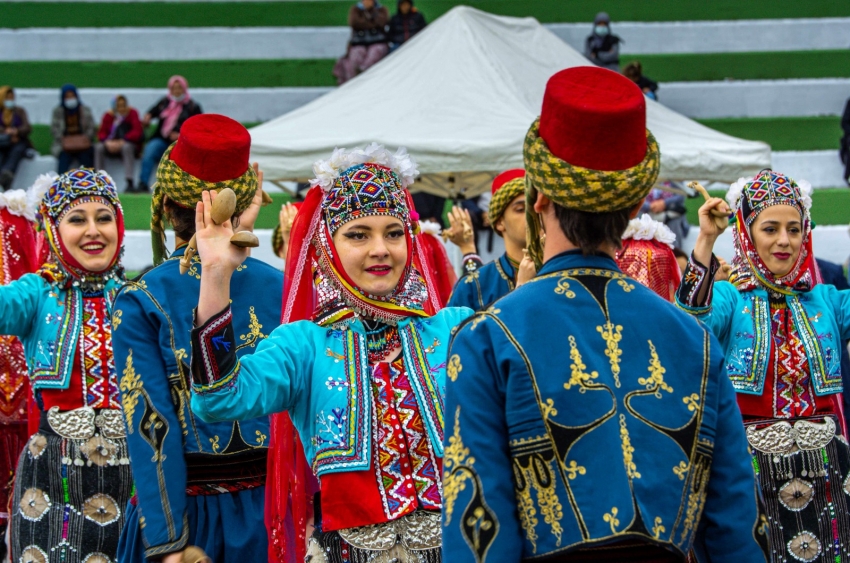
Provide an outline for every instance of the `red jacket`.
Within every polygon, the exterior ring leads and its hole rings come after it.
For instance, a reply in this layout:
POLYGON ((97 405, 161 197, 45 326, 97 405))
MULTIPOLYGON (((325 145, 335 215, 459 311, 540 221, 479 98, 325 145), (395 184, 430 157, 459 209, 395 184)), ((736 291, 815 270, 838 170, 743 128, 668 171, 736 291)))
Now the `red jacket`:
MULTIPOLYGON (((122 125, 123 135, 119 134, 116 138, 121 138, 128 142, 141 145, 143 141, 144 133, 138 113, 134 108, 130 108, 128 114, 124 119, 122 125)), ((111 131, 115 115, 112 111, 108 111, 103 115, 98 135, 98 139, 102 142, 108 138, 111 131)))

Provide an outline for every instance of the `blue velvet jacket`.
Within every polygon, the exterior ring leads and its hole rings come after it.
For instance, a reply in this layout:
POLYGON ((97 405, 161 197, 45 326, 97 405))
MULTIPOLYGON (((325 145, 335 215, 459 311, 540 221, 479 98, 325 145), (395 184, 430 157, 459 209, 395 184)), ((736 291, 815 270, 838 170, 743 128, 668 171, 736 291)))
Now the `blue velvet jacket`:
MULTIPOLYGON (((234 459, 263 457, 268 448, 269 422, 265 416, 237 422, 208 423, 197 417, 190 407, 190 337, 200 289, 200 264, 196 256, 188 273, 180 276, 179 261, 184 249, 179 249, 164 263, 122 288, 116 299, 113 315, 113 343, 138 503, 144 519, 143 534, 149 558, 181 549, 187 543, 188 531, 184 519, 191 468, 202 462, 208 466, 234 459)), ((239 356, 250 354, 280 322, 283 280, 281 272, 256 259, 248 258, 232 276, 231 287, 234 327, 238 333, 234 347, 239 356)))
POLYGON ((472 267, 466 266, 466 273, 457 282, 447 306, 454 307, 467 307, 477 311, 483 309, 491 303, 507 294, 515 288, 515 271, 505 253, 497 260, 478 267, 477 263, 472 267))
POLYGON ((448 359, 444 472, 444 560, 454 563, 516 562, 556 556, 578 549, 636 540, 666 548, 684 558, 692 547, 701 561, 765 562, 765 531, 757 507, 757 490, 735 394, 723 367, 723 352, 716 339, 702 325, 619 271, 611 257, 568 252, 549 259, 534 279, 463 323, 452 342, 448 359))
MULTIPOLYGON (((70 383, 74 358, 78 357, 77 346, 82 328, 83 306, 83 293, 76 287, 64 288, 49 282, 37 274, 28 274, 0 288, 0 334, 18 335, 24 346, 29 373, 33 390, 46 389, 67 389, 70 383)), ((109 280, 104 291, 107 307, 111 307, 116 293, 121 285, 117 282, 109 280)))

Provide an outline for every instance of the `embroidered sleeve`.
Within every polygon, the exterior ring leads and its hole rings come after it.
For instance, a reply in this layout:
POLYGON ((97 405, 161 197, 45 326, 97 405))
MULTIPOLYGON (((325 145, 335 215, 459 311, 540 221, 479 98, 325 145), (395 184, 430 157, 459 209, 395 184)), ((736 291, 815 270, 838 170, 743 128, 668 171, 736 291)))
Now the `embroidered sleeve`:
POLYGON ((480 256, 474 253, 470 253, 464 255, 462 259, 462 265, 464 274, 470 274, 478 270, 484 264, 480 256))
POLYGON ((719 268, 719 261, 712 253, 710 266, 706 267, 695 259, 692 253, 676 294, 677 304, 687 310, 697 313, 707 312, 711 305, 714 282, 714 278, 719 268), (703 302, 698 302, 698 295, 704 284, 708 284, 707 291, 703 302))
POLYGON ((237 375, 239 367, 236 351, 235 333, 232 323, 232 312, 229 306, 201 326, 193 329, 191 338, 192 346, 192 356, 191 367, 194 392, 202 394, 213 392, 232 385, 237 375))
MULTIPOLYGON (((710 457, 707 486, 702 494, 704 505, 703 515, 694 543, 694 549, 699 560, 767 562, 767 520, 761 509, 759 495, 741 415, 737 404, 735 391, 723 365, 724 361, 718 342, 712 338, 711 353, 711 368, 713 372, 709 377, 715 389, 704 396, 706 417, 715 414, 716 428, 712 437, 700 435, 698 449, 710 457), (699 556, 711 553, 710 558, 699 556)), ((698 468, 691 468, 689 472, 695 472, 698 468)))

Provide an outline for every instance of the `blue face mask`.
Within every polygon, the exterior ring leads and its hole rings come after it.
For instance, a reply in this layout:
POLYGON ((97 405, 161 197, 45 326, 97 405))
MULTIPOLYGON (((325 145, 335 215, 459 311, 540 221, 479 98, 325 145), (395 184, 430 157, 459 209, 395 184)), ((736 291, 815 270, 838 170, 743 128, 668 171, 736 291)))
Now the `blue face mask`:
POLYGON ((595 33, 600 36, 607 36, 609 33, 609 29, 607 25, 597 25, 594 29, 595 33))
POLYGON ((66 108, 71 110, 75 109, 79 106, 79 102, 77 98, 72 98, 70 99, 65 99, 63 103, 66 108))
POLYGON ((4 100, 4 106, 6 109, 10 109, 10 110, 15 108, 15 101, 13 100, 4 100))

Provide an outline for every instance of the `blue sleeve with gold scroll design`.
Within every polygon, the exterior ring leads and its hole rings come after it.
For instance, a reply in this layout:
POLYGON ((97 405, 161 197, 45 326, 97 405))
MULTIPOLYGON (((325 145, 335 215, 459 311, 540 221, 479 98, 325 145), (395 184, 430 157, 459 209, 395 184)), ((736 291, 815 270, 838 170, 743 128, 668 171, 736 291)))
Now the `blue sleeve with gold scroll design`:
MULTIPOLYGON (((147 548, 146 555, 154 558, 180 549, 186 545, 188 533, 185 523, 187 477, 186 454, 200 454, 223 457, 251 451, 264 450, 268 447, 269 423, 266 417, 237 422, 205 423, 191 411, 189 360, 191 331, 200 288, 200 265, 196 258, 188 274, 180 276, 177 259, 182 252, 178 252, 175 257, 149 272, 136 282, 129 282, 118 295, 113 314, 113 343, 138 504, 144 519, 142 532, 147 548)), ((238 355, 250 354, 279 323, 282 289, 282 274, 267 264, 249 258, 232 277, 231 294, 238 355)))
POLYGON ((715 337, 692 318, 619 272, 611 260, 577 255, 560 261, 594 266, 547 271, 462 324, 450 346, 447 374, 444 473, 444 560, 460 563, 516 562, 624 541, 640 541, 664 547, 684 557, 692 547, 712 558, 700 560, 764 562, 764 530, 758 510, 755 480, 733 391, 723 371, 723 353, 715 337))
POLYGON ((496 300, 504 296, 514 289, 514 270, 509 260, 504 255, 495 261, 486 264, 476 269, 471 269, 457 281, 447 307, 467 307, 475 311, 482 310, 496 300))

